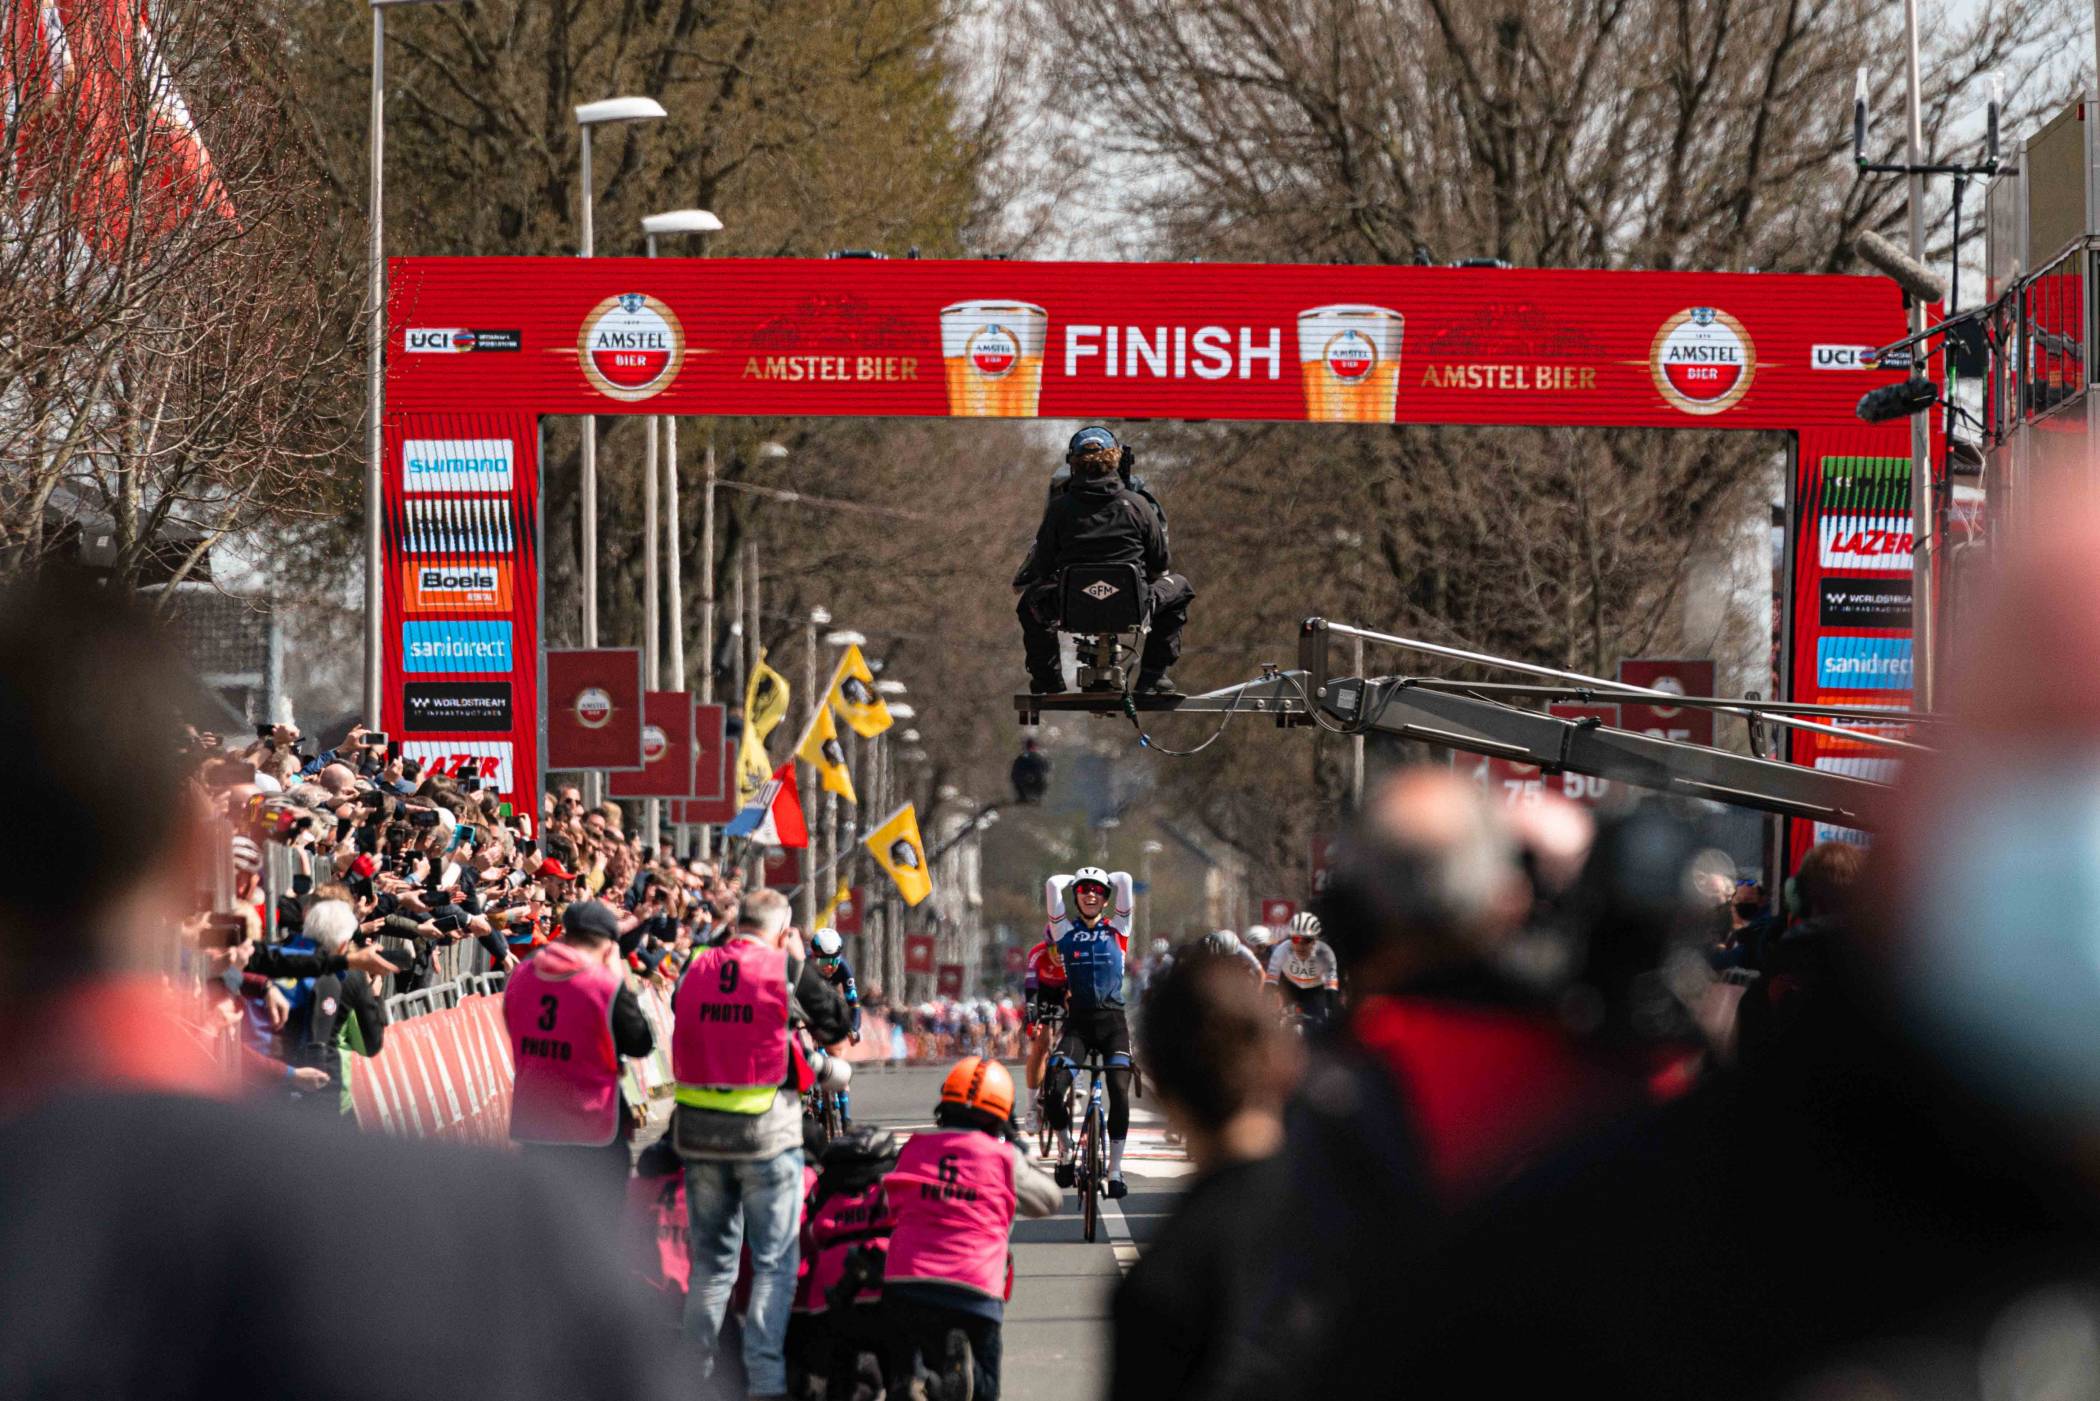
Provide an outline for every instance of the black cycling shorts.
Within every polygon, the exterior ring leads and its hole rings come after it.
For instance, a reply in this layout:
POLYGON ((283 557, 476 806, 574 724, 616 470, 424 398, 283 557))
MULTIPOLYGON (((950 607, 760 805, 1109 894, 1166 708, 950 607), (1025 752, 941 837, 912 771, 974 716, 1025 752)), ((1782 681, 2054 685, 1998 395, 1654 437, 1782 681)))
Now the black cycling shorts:
POLYGON ((1081 1065, 1089 1052, 1098 1053, 1105 1064, 1110 1064, 1115 1057, 1121 1057, 1120 1066, 1127 1067, 1130 1063, 1131 1042, 1125 1010, 1119 1008, 1100 1008, 1084 1011, 1076 1010, 1068 1011, 1064 1035, 1058 1047, 1059 1053, 1076 1067, 1081 1065))

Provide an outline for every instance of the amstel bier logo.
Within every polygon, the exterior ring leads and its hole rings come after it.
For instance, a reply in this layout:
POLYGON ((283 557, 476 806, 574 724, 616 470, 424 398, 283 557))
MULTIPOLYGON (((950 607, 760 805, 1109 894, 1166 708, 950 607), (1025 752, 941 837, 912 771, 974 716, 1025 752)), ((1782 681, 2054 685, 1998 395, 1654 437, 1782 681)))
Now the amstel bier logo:
POLYGON ((1679 410, 1694 415, 1715 415, 1734 406, 1749 390, 1756 367, 1755 347, 1739 320, 1711 307, 1692 307, 1675 314, 1664 322, 1652 342, 1650 366, 1654 383, 1664 399, 1679 410))
POLYGON ((607 396, 626 401, 644 400, 664 390, 676 377, 686 352, 683 328, 675 313, 662 301, 646 294, 623 293, 602 301, 584 319, 578 341, 579 358, 585 374, 593 386, 607 396))

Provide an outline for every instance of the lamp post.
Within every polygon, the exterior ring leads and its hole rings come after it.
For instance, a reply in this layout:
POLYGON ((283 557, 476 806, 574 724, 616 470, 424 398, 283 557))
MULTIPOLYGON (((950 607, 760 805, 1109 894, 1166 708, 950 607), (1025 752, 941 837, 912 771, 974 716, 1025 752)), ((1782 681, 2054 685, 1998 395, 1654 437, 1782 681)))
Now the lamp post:
MULTIPOLYGON (((668 605, 667 654, 668 688, 682 691, 686 686, 683 637, 682 561, 679 537, 680 511, 676 415, 661 418, 663 438, 663 501, 665 516, 661 545, 663 560, 665 598, 668 605)), ((707 210, 687 209, 649 215, 642 220, 647 256, 657 257, 657 237, 684 234, 704 235, 721 231, 722 223, 707 210)), ((704 507, 704 551, 710 596, 712 591, 712 474, 710 470, 704 507)), ((711 657, 708 662, 710 676, 704 687, 702 700, 712 700, 711 657)), ((650 424, 652 443, 657 431, 657 418, 653 415, 650 424)), ((707 246, 703 239, 702 257, 707 246)))
POLYGON ((382 632, 383 573, 382 552, 383 365, 387 331, 383 225, 385 12, 392 5, 438 2, 434 0, 369 0, 372 17, 372 57, 369 128, 368 295, 369 314, 367 379, 368 417, 366 434, 364 640, 363 719, 374 730, 381 728, 383 639, 382 632))
MULTIPOLYGON (((647 97, 619 97, 579 105, 572 110, 580 132, 580 257, 594 257, 592 134, 597 125, 661 119, 667 115, 660 103, 647 97)), ((598 647, 598 604, 597 585, 598 551, 597 484, 594 414, 582 418, 580 464, 582 642, 585 648, 598 647)), ((585 772, 586 802, 597 803, 602 783, 595 770, 585 772)))
MULTIPOLYGON (((1149 940, 1155 936, 1150 920, 1153 909, 1152 885, 1153 877, 1153 858, 1164 850, 1163 844, 1157 840, 1147 839, 1141 844, 1139 881, 1141 885, 1142 918, 1136 921, 1145 938, 1149 940)), ((1150 944, 1145 946, 1145 956, 1150 957, 1150 944)))
MULTIPOLYGON (((685 690, 681 564, 678 537, 679 515, 675 416, 649 416, 646 421, 644 504, 644 595, 645 669, 652 689, 685 690), (667 592, 669 603, 668 667, 661 665, 662 601, 667 592), (664 510, 660 544, 658 524, 658 441, 660 428, 664 436, 661 492, 664 510), (661 548, 662 573, 657 565, 661 548)), ((658 235, 713 232, 722 228, 718 219, 705 210, 678 210, 642 218, 646 257, 656 259, 658 235)), ((648 802, 648 832, 652 847, 661 841, 657 800, 648 802)))
MULTIPOLYGON (((817 693, 817 662, 818 630, 831 622, 831 616, 827 609, 816 607, 810 610, 805 621, 804 726, 806 732, 814 723, 821 700, 817 693)), ((815 927, 817 862, 822 844, 812 840, 805 850, 806 869, 801 884, 802 903, 801 928, 813 932, 815 927)), ((796 761, 807 774, 811 768, 797 757, 796 761)))

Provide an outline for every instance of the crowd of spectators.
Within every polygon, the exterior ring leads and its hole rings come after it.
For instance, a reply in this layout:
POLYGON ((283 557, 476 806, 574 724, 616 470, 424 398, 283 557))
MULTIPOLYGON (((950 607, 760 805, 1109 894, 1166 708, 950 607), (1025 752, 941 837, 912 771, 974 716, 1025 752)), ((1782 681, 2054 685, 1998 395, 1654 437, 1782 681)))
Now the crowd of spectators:
POLYGON ((668 994, 689 951, 725 937, 745 885, 741 871, 702 859, 681 859, 669 842, 650 848, 614 802, 588 808, 573 785, 548 792, 538 815, 518 813, 483 782, 423 765, 356 725, 333 747, 307 743, 295 726, 267 726, 239 746, 207 731, 188 734, 191 782, 220 828, 222 891, 199 894, 221 912, 196 914, 184 933, 204 989, 207 1026, 238 1037, 245 1074, 347 1107, 345 1056, 379 1054, 385 1041, 385 999, 464 974, 507 971, 557 934, 564 909, 574 900, 602 900, 619 913, 621 953, 633 973, 668 994))

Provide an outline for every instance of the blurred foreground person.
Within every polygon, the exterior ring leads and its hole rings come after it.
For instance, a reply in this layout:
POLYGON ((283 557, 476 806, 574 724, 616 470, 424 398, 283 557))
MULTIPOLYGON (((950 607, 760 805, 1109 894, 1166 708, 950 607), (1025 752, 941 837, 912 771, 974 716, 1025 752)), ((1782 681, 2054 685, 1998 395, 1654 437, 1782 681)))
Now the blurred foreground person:
POLYGON ((1417 1278, 1411 1335, 1388 1365, 1421 1395, 1583 1393, 1628 1397, 2092 1395, 2100 1380, 2100 1176, 2100 898, 2100 535, 2088 527, 2075 537, 2033 543, 1973 619, 1950 679, 1952 726, 1929 733, 1936 753, 1910 760, 1823 991, 1758 1061, 1549 1165, 1492 1202, 1417 1278))
POLYGON ((1282 1108, 1300 1069, 1303 1042, 1282 1032, 1253 961, 1230 931, 1221 931, 1180 955, 1146 992, 1139 1029, 1139 1056, 1173 1129, 1182 1137, 1197 1172, 1171 1217, 1125 1277, 1115 1296, 1111 1401, 1168 1401, 1203 1394, 1206 1368, 1225 1355, 1226 1330, 1255 1292, 1242 1233, 1290 1188, 1275 1164, 1283 1139, 1282 1108))
MULTIPOLYGON (((201 798, 187 789, 172 715, 155 712, 187 684, 145 624, 102 593, 60 582, 0 592, 0 766, 19 814, 0 844, 0 1340, 0 1395, 200 1398, 368 1395, 444 1398, 670 1397, 677 1363, 661 1339, 646 1334, 615 1252, 615 1223, 503 1156, 361 1137, 333 1119, 229 1101, 230 1078, 179 997, 177 929, 193 910, 211 853, 201 798), (362 1212, 368 1250, 329 1252, 362 1212)), ((225 965, 191 949, 190 967, 225 965)))
POLYGON ((1561 888, 1580 853, 1584 825, 1573 818, 1518 836, 1477 786, 1442 767, 1399 771, 1376 789, 1323 898, 1325 933, 1352 974, 1352 1003, 1342 1034, 1320 1050, 1289 1110, 1282 1172, 1294 1189, 1254 1231, 1262 1296, 1239 1330, 1225 1393, 1250 1398, 1382 1391, 1393 1378, 1386 1351, 1410 1323, 1395 1287, 1456 1214, 1556 1146, 1647 1103, 1657 1061, 1683 1054, 1668 1031, 1691 1035, 1691 1022, 1662 1015, 1654 969, 1667 933, 1689 907, 1692 844, 1680 825, 1658 812, 1628 819, 1600 838, 1571 890, 1561 888))

